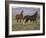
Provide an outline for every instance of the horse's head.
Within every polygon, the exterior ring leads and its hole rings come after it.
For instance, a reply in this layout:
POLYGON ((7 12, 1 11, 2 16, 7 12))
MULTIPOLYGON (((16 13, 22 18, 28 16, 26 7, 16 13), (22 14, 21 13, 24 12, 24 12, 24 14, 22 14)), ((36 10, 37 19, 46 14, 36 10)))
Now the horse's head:
POLYGON ((21 15, 23 15, 23 9, 20 14, 21 15))

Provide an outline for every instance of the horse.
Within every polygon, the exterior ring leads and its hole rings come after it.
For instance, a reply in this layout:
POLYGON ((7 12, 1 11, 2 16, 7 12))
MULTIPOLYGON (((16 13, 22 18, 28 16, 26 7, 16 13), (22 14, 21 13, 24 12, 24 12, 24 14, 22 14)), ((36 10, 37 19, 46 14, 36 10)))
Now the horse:
POLYGON ((20 14, 16 14, 17 23, 19 19, 21 23, 21 19, 23 19, 23 9, 20 14))
POLYGON ((35 21, 37 16, 37 10, 34 15, 31 16, 29 15, 24 16, 23 21, 25 18, 25 23, 28 22, 29 19, 31 21, 29 22, 34 21, 35 21))

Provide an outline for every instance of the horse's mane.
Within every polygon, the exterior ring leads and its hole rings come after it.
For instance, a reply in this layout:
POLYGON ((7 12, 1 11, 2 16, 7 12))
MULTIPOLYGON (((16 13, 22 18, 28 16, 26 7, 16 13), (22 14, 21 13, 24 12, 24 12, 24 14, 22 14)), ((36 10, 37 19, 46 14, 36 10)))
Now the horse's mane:
POLYGON ((36 11, 34 15, 31 16, 36 16, 38 12, 36 11))

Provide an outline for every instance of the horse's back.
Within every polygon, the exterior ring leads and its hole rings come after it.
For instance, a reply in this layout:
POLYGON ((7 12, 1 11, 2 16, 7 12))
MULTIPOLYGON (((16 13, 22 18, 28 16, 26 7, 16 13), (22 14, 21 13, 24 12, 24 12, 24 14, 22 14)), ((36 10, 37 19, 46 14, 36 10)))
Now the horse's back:
POLYGON ((28 18, 32 18, 31 17, 30 15, 26 15, 25 17, 24 15, 24 19, 28 18))

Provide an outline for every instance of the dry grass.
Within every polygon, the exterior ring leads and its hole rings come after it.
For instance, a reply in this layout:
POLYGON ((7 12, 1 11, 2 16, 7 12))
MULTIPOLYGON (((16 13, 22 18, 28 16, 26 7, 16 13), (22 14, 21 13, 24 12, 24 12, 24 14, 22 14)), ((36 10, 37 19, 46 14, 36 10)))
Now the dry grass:
MULTIPOLYGON (((19 31, 30 30, 40 30, 40 22, 35 23, 37 22, 36 21, 34 22, 23 23, 23 21, 20 23, 19 21, 18 24, 16 20, 14 16, 12 19, 12 31, 19 31)), ((38 19, 37 21, 39 21, 38 19)))

